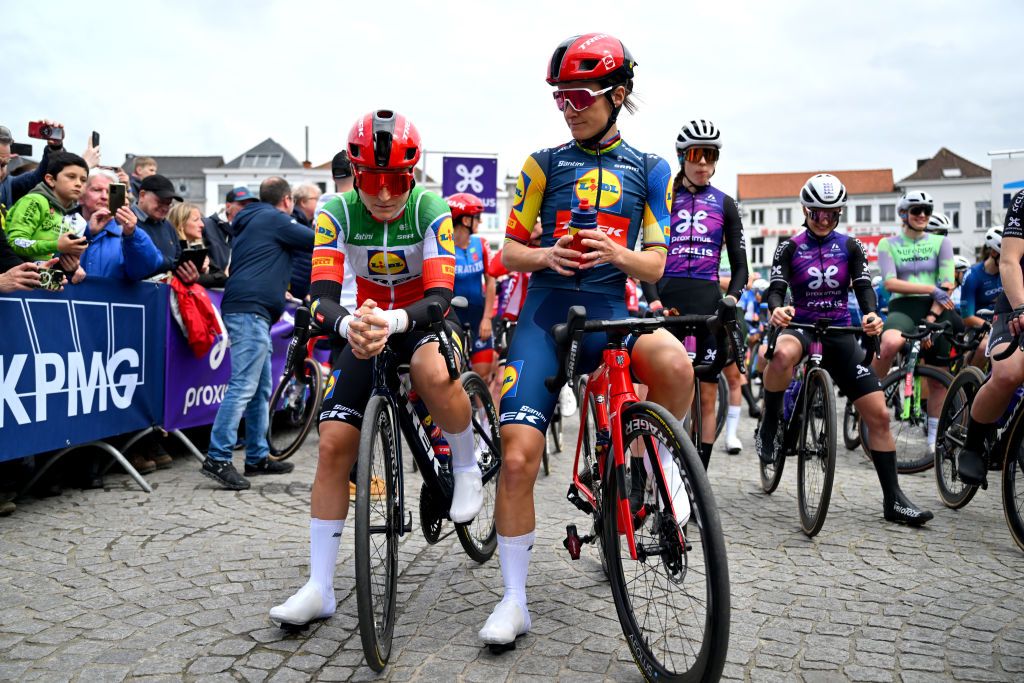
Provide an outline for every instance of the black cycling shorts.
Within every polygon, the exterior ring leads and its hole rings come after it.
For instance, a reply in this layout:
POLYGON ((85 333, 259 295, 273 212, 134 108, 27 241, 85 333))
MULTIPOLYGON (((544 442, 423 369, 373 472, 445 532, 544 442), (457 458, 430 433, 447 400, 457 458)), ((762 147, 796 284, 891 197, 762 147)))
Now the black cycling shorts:
MULTIPOLYGON (((873 392, 881 390, 880 381, 869 364, 864 362, 865 356, 857 335, 850 334, 829 334, 822 339, 822 355, 821 366, 831 377, 833 381, 843 394, 853 401, 873 392)), ((803 356, 809 352, 810 335, 803 330, 786 328, 780 334, 794 337, 801 343, 803 356)))
MULTIPOLYGON (((370 397, 373 386, 373 359, 358 359, 354 355, 349 344, 332 356, 332 371, 327 380, 318 423, 333 421, 345 422, 360 430, 365 409, 370 397)), ((435 333, 428 331, 411 331, 393 335, 388 339, 388 344, 394 353, 398 364, 408 364, 415 351, 423 344, 436 341, 435 333)), ((449 319, 448 326, 452 332, 456 350, 461 353, 462 340, 455 325, 449 319)), ((461 364, 463 359, 458 358, 457 362, 461 364)))
POLYGON ((987 356, 991 356, 993 349, 1000 344, 1005 344, 1011 342, 1014 336, 1010 331, 1008 325, 1012 311, 1002 311, 996 310, 993 315, 986 353, 987 356))
MULTIPOLYGON (((719 283, 714 281, 685 278, 666 278, 662 280, 659 296, 664 307, 677 309, 680 315, 715 315, 718 311, 718 306, 723 296, 719 283)), ((695 365, 704 365, 714 362, 717 351, 717 342, 714 334, 708 333, 697 338, 696 357, 692 359, 695 365)), ((685 343, 684 339, 685 333, 674 329, 675 336, 685 343)), ((720 372, 705 381, 717 384, 720 372)), ((745 328, 745 321, 741 319, 741 329, 745 328)))

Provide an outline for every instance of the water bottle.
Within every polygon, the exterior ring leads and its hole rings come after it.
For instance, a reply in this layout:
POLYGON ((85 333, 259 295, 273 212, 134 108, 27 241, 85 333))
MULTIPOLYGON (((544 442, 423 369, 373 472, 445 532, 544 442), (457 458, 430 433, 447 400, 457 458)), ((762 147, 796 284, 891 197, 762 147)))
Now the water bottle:
POLYGON ((784 420, 788 422, 794 411, 798 395, 802 384, 802 380, 793 380, 785 391, 784 398, 784 420))
POLYGON ((450 446, 444 437, 440 427, 434 422, 425 404, 415 391, 410 389, 408 393, 408 398, 428 437, 437 460, 439 464, 447 466, 450 460, 451 454, 450 446))
POLYGON ((597 211, 591 207, 588 199, 585 198, 580 200, 579 206, 571 211, 570 223, 568 225, 569 234, 574 236, 569 248, 581 253, 589 250, 582 243, 582 237, 578 234, 580 230, 591 230, 597 228, 597 211))
POLYGON ((1003 428, 1009 419, 1013 414, 1018 404, 1024 396, 1024 386, 1019 386, 1015 391, 1006 410, 997 422, 997 428, 1003 428))

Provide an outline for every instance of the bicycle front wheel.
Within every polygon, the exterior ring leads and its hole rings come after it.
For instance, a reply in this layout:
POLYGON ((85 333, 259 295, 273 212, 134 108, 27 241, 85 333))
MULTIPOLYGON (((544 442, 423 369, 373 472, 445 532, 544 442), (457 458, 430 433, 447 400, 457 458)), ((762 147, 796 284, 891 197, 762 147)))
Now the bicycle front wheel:
MULTIPOLYGON (((890 418, 890 429, 896 445, 897 470, 901 474, 909 474, 923 471, 933 466, 935 456, 929 451, 927 439, 927 424, 928 416, 926 400, 920 397, 921 405, 919 412, 913 406, 916 397, 910 395, 906 396, 906 372, 894 371, 881 380, 881 386, 890 418), (904 416, 904 402, 911 402, 908 418, 904 416)), ((928 379, 934 380, 948 389, 952 380, 948 373, 936 368, 917 364, 914 369, 912 391, 917 393, 916 385, 928 379)), ((863 452, 871 460, 871 455, 866 426, 862 420, 860 428, 863 452)))
POLYGON ((825 371, 815 368, 808 374, 804 408, 804 416, 800 447, 798 453, 798 500, 802 531, 808 536, 813 538, 821 529, 827 516, 835 470, 836 452, 836 418, 833 389, 831 379, 825 371))
POLYGON ((980 369, 970 366, 965 368, 955 377, 948 390, 940 415, 937 431, 936 449, 934 457, 935 476, 939 496, 944 505, 952 509, 959 509, 967 505, 976 493, 978 487, 968 485, 961 481, 957 472, 957 460, 960 449, 965 445, 971 405, 985 378, 980 369))
POLYGON ((462 374, 461 381, 470 401, 475 452, 478 466, 481 470, 483 483, 483 504, 477 516, 470 522, 456 525, 456 533, 465 552, 478 563, 484 563, 492 557, 496 547, 496 531, 494 517, 496 494, 501 463, 501 445, 498 417, 491 394, 484 380, 475 371, 462 374))
POLYGON ((622 511, 620 491, 628 501, 632 478, 628 468, 642 465, 642 458, 626 457, 626 467, 616 473, 613 453, 609 453, 602 489, 604 547, 614 602, 627 643, 640 671, 647 680, 689 681, 718 680, 724 667, 728 644, 730 620, 730 593, 725 544, 712 492, 697 452, 676 421, 662 406, 644 402, 627 407, 621 419, 624 453, 641 454, 651 463, 654 481, 647 480, 644 495, 646 513, 634 532, 633 516, 622 511), (637 557, 632 559, 627 534, 634 535, 637 557), (664 473, 659 461, 667 461, 664 473))
POLYGON ((297 378, 289 373, 282 376, 270 399, 270 418, 268 423, 267 438, 269 449, 269 459, 276 461, 282 461, 292 456, 303 444, 316 418, 321 401, 322 373, 320 364, 314 358, 305 358, 303 368, 303 373, 297 378))
POLYGON ((402 521, 398 503, 399 436, 397 419, 386 396, 374 395, 368 403, 360 437, 357 473, 355 511, 355 555, 356 591, 360 633, 365 659, 372 670, 379 672, 383 670, 389 659, 397 609, 396 600, 398 565, 398 537, 402 521), (379 480, 374 488, 374 479, 379 480), (382 491, 380 481, 384 483, 382 491))

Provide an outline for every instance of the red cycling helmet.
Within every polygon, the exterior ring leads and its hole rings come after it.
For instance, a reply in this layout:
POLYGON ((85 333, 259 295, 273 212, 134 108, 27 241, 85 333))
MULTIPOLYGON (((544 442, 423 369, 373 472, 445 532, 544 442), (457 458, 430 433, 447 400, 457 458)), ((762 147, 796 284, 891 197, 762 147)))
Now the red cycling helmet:
POLYGON ((484 210, 484 205, 481 199, 470 193, 457 193, 447 198, 447 202, 451 210, 453 224, 457 226, 460 222, 461 217, 466 216, 471 217, 481 215, 484 210))
POLYGON ((564 41, 555 49, 548 67, 547 83, 551 85, 575 81, 596 80, 611 84, 624 83, 633 77, 636 63, 628 50, 620 40, 608 34, 602 33, 591 33, 572 37, 564 41))
POLYGON ((419 160, 421 151, 421 140, 418 131, 411 121, 399 113, 388 110, 379 110, 365 114, 359 118, 350 130, 348 141, 348 155, 352 164, 369 168, 386 169, 412 169, 419 160))

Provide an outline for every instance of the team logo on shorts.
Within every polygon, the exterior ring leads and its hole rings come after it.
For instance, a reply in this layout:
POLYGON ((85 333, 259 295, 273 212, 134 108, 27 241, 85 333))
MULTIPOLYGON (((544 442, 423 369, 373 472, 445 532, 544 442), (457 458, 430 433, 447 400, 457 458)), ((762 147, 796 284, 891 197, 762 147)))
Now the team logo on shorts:
POLYGON ((332 372, 328 379, 325 390, 325 399, 329 399, 333 397, 333 395, 337 381, 340 375, 340 369, 339 369, 332 372))
POLYGON ((522 372, 524 361, 520 360, 506 364, 501 391, 501 397, 503 398, 507 396, 511 398, 516 397, 519 378, 522 372))
POLYGON ((383 251, 379 250, 368 250, 368 269, 375 274, 386 275, 399 275, 409 273, 404 250, 383 251))

